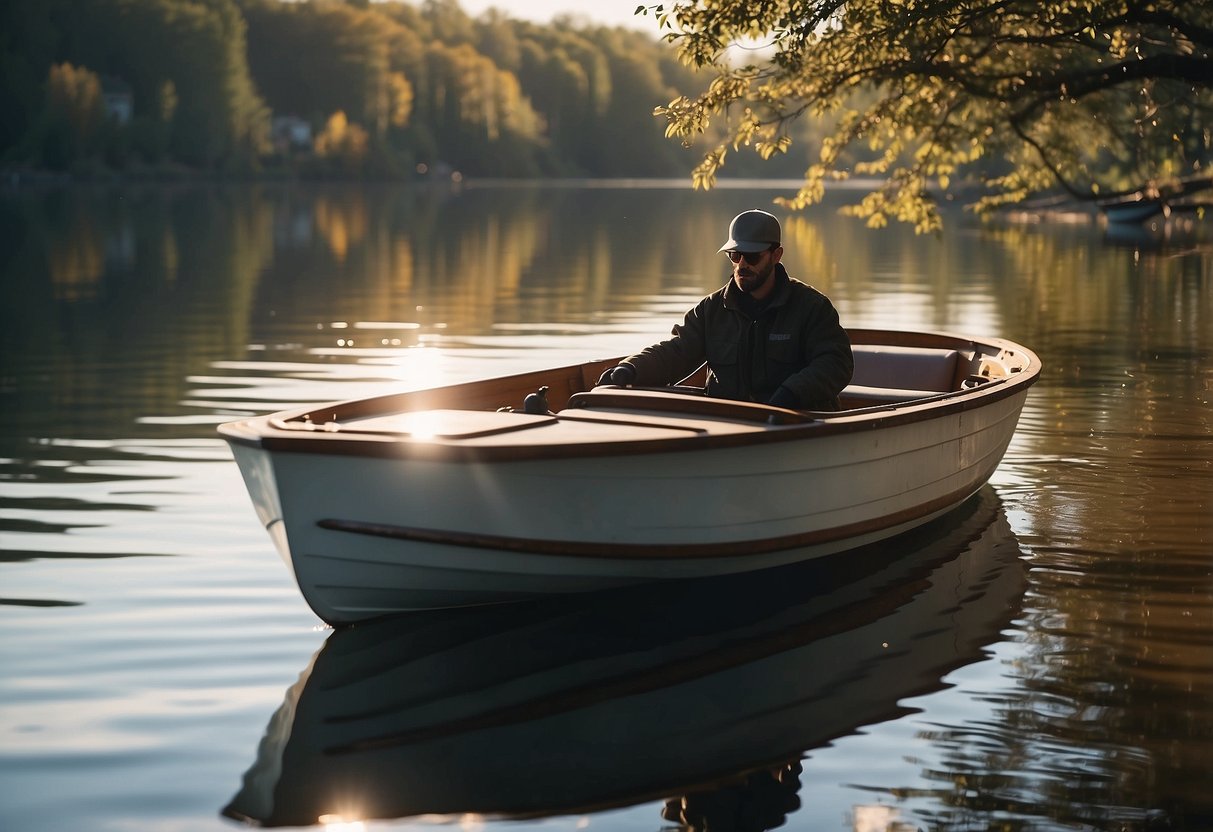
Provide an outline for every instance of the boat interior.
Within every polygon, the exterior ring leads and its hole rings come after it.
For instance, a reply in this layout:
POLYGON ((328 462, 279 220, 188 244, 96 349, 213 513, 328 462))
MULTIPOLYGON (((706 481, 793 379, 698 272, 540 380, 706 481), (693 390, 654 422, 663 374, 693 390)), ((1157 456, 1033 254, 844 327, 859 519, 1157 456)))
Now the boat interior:
MULTIPOLYGON (((572 419, 580 411, 622 410, 677 413, 686 416, 772 425, 811 422, 824 414, 789 410, 761 404, 712 398, 703 395, 705 367, 670 388, 595 387, 602 372, 620 359, 610 358, 582 364, 338 404, 273 417, 270 424, 279 430, 422 434, 416 423, 421 416, 442 417, 441 436, 468 438, 489 433, 517 431, 562 410, 572 419), (516 418, 488 417, 508 410, 516 418)), ((979 342, 942 334, 851 331, 855 366, 853 379, 839 397, 844 411, 855 413, 881 411, 952 396, 969 389, 997 383, 1029 368, 1031 358, 1003 342, 979 342)))

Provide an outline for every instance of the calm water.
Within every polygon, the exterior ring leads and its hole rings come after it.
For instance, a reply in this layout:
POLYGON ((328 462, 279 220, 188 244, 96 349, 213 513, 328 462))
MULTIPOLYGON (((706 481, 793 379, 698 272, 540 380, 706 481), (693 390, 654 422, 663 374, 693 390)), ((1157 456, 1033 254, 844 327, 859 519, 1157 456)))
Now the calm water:
POLYGON ((629 352, 665 334, 686 307, 726 278, 716 248, 733 213, 768 203, 775 191, 732 188, 699 195, 680 188, 469 188, 457 193, 241 187, 0 194, 0 828, 7 830, 219 830, 239 827, 221 812, 290 824, 391 815, 366 827, 416 829, 438 823, 532 829, 662 830, 685 823, 706 830, 1101 830, 1213 830, 1213 252, 1200 233, 1115 241, 1090 224, 978 229, 958 215, 939 239, 895 228, 874 232, 825 208, 787 222, 785 264, 832 296, 847 325, 995 333, 1033 347, 1046 365, 1005 462, 981 496, 926 533, 874 552, 850 575, 810 567, 760 579, 523 610, 418 616, 388 626, 335 633, 317 625, 259 525, 215 424, 238 415, 629 352), (504 822, 489 818, 496 809, 541 817, 504 822))

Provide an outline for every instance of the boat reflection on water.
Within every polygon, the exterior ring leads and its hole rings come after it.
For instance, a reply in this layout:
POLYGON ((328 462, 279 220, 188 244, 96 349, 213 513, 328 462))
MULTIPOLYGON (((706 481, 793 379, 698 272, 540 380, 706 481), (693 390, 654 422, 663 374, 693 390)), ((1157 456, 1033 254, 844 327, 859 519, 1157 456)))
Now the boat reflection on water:
POLYGON ((798 759, 780 766, 751 772, 723 783, 712 784, 666 800, 661 813, 662 818, 687 828, 715 832, 760 832, 782 826, 787 816, 799 808, 800 776, 802 769, 798 759))
POLYGON ((979 659, 1018 610, 1025 584, 1021 553, 994 491, 988 487, 955 511, 907 536, 843 556, 745 575, 629 588, 522 604, 409 614, 333 632, 274 715, 239 792, 223 812, 232 818, 268 827, 445 814, 518 818, 580 813, 665 799, 665 818, 692 827, 773 828, 798 805, 799 761, 806 752, 857 729, 907 713, 899 699, 941 688, 947 672, 979 659))

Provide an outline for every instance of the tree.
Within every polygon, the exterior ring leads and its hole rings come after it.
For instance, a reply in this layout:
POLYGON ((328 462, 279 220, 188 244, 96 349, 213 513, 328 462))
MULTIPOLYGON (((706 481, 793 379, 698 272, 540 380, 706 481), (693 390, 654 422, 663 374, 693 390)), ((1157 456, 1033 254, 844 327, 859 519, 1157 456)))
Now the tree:
POLYGON ((336 110, 349 114, 350 119, 366 127, 376 139, 381 139, 392 122, 394 89, 387 62, 391 25, 376 13, 342 2, 281 3, 276 0, 249 1, 243 9, 248 25, 248 63, 257 87, 275 112, 311 118, 318 123, 336 110))
POLYGON ((41 0, 39 4, 59 33, 56 49, 62 60, 89 67, 101 77, 118 79, 131 86, 136 118, 157 118, 169 133, 169 150, 174 159, 209 169, 252 167, 268 135, 268 113, 248 74, 244 21, 232 0, 91 0, 85 4, 66 0, 41 0))
POLYGON ((1210 159, 1209 119, 1213 84, 1213 4, 1170 0, 792 0, 678 0, 637 10, 656 14, 685 63, 711 70, 714 79, 702 95, 678 97, 656 111, 667 119, 667 134, 690 142, 724 117, 728 139, 707 150, 692 178, 698 187, 711 187, 730 150, 748 146, 765 158, 786 151, 790 143, 789 124, 803 115, 833 120, 817 159, 806 171, 802 189, 785 203, 795 209, 821 200, 825 182, 857 176, 877 176, 881 183, 850 211, 879 226, 894 217, 924 231, 940 227, 936 198, 970 182, 980 186, 971 206, 984 212, 1057 188, 1075 198, 1094 199, 1139 182, 1206 173, 1210 159))
POLYGON ((64 63, 51 65, 47 81, 45 122, 43 128, 42 150, 43 162, 53 169, 66 169, 73 162, 89 154, 95 147, 97 134, 104 118, 101 84, 97 74, 86 68, 64 63))
POLYGON ((516 76, 500 69, 467 42, 454 47, 434 43, 426 51, 428 66, 426 75, 430 83, 425 102, 419 102, 418 110, 425 112, 442 154, 437 160, 451 164, 464 173, 475 175, 498 175, 503 171, 512 171, 519 176, 535 175, 536 169, 534 154, 542 145, 543 120, 525 97, 516 76))
POLYGON ((8 2, 0 4, 0 157, 11 151, 22 142, 38 120, 45 105, 44 85, 51 65, 56 62, 59 33, 46 4, 8 2))
POLYGON ((344 112, 338 111, 329 117, 323 129, 315 138, 314 147, 317 156, 332 159, 338 168, 349 174, 358 174, 362 172, 368 155, 369 143, 367 131, 359 125, 350 123, 344 112))
POLYGON ((664 100, 693 84, 693 72, 678 62, 671 50, 655 39, 638 38, 634 32, 620 28, 580 27, 572 18, 564 17, 547 26, 519 24, 520 67, 517 74, 526 95, 548 123, 550 173, 565 175, 612 177, 682 175, 688 167, 688 156, 663 139, 660 127, 649 116, 650 104, 664 100))

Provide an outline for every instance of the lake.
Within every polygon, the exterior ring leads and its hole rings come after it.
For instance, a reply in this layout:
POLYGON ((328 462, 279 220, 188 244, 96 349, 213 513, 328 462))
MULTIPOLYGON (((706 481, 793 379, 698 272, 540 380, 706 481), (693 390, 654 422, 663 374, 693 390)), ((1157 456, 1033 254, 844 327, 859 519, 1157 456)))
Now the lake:
POLYGON ((706 194, 661 182, 435 189, 282 185, 82 187, 0 193, 0 827, 8 831, 239 829, 239 818, 334 829, 417 829, 439 825, 617 832, 688 827, 704 830, 1211 830, 1213 817, 1213 246, 1202 223, 1113 235, 1093 222, 980 225, 958 210, 938 237, 867 227, 835 212, 848 193, 785 221, 785 265, 833 298, 845 325, 998 335, 1029 346, 1045 364, 1003 464, 978 497, 932 526, 835 569, 816 564, 724 584, 647 589, 522 608, 439 613, 334 633, 309 611, 259 523, 216 424, 248 414, 629 353, 665 336, 686 309, 728 277, 718 249, 733 214, 790 193, 788 184, 732 183, 706 194), (414 721, 379 746, 354 737, 349 722, 392 710, 414 721))

